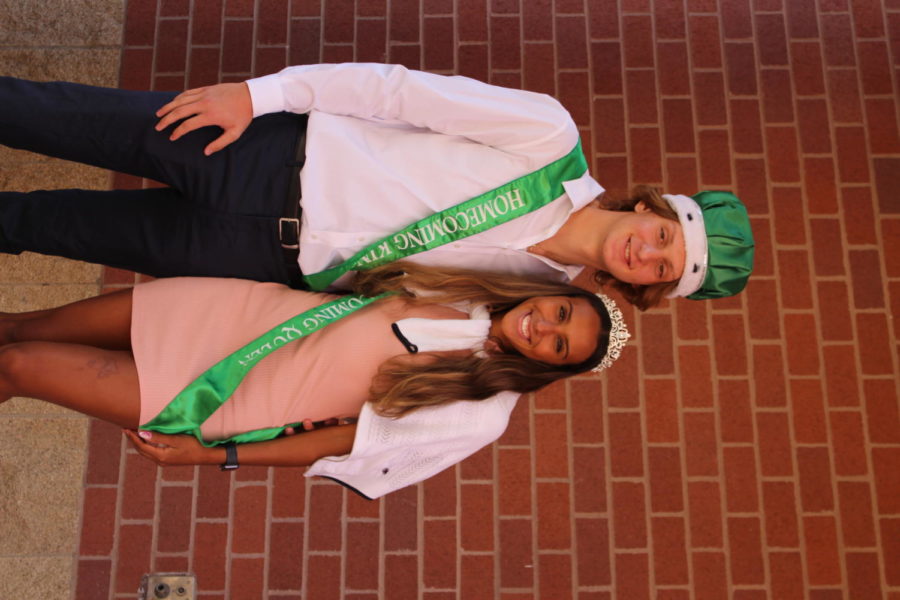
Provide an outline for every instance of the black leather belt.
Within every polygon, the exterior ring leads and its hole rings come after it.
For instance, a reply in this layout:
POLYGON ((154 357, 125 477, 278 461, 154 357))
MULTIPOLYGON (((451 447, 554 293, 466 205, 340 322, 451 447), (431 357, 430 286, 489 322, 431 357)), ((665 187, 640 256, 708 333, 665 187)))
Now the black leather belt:
POLYGON ((291 169, 289 188, 285 199, 283 215, 278 221, 278 230, 279 240, 287 273, 287 284, 294 288, 305 288, 298 262, 299 254, 299 237, 301 210, 299 202, 301 195, 299 173, 304 165, 306 157, 306 134, 307 116, 301 114, 302 118, 296 144, 294 159, 289 165, 291 169))

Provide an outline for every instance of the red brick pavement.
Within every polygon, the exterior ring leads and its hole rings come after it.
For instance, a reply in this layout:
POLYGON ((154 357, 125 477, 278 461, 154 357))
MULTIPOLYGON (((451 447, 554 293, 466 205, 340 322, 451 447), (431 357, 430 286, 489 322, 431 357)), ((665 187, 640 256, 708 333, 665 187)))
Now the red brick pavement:
MULTIPOLYGON (((700 303, 681 301, 639 315, 628 313, 638 338, 607 377, 578 377, 523 400, 502 440, 446 473, 377 502, 362 501, 331 482, 303 480, 298 471, 245 468, 230 476, 209 468, 158 469, 125 449, 117 429, 93 423, 76 598, 132 598, 142 572, 192 569, 205 599, 302 598, 545 599, 900 599, 900 418, 898 414, 898 331, 900 323, 900 142, 898 127, 900 0, 320 0, 128 0, 121 86, 172 90, 269 73, 288 64, 327 61, 389 61, 557 95, 576 117, 597 179, 615 191, 643 181, 688 194, 700 188, 734 188, 749 206, 758 240, 757 272, 745 293, 734 299, 700 303)), ((131 273, 106 271, 107 286, 132 285, 131 273)), ((120 176, 118 185, 141 185, 120 176)))

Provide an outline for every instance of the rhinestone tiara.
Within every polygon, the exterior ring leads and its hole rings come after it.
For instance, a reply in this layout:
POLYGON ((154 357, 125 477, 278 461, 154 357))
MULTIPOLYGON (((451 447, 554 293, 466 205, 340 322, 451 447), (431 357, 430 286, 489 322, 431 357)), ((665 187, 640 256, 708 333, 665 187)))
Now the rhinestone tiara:
POLYGON ((608 346, 606 354, 603 359, 592 371, 598 373, 612 366, 614 362, 618 359, 622 351, 631 335, 628 330, 623 316, 615 301, 605 294, 599 293, 597 295, 603 303, 609 315, 611 323, 608 346))

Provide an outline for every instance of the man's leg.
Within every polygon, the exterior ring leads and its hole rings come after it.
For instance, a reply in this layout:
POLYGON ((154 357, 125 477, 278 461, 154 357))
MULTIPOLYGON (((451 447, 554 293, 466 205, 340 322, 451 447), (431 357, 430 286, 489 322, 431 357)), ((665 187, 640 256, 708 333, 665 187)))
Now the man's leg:
POLYGON ((208 127, 192 132, 175 142, 168 140, 171 129, 157 133, 155 111, 176 94, 165 92, 139 92, 60 82, 41 83, 0 76, 0 144, 156 180, 177 189, 185 200, 235 214, 282 216, 285 195, 288 189, 290 169, 284 166, 293 159, 299 132, 305 125, 305 117, 283 113, 256 118, 238 141, 207 158, 202 149, 220 134, 220 128, 208 127))
POLYGON ((173 97, 174 93, 138 92, 97 87, 63 82, 35 82, 8 77, 0 77, 0 144, 54 157, 155 179, 159 175, 149 154, 142 151, 153 128, 155 107, 173 97))
POLYGON ((91 191, 83 190, 58 190, 29 192, 0 192, 0 251, 13 253, 30 251, 123 268, 159 277, 184 275, 236 277, 267 281, 286 282, 287 275, 277 238, 277 219, 221 212, 187 202, 171 187, 140 190, 91 191))

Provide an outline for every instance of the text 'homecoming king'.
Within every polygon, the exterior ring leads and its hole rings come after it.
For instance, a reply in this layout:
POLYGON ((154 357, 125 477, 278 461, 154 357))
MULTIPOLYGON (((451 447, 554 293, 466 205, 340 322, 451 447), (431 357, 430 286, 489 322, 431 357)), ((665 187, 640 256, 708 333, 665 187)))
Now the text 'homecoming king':
MULTIPOLYGON (((401 251, 428 245, 435 241, 459 232, 464 232, 474 227, 478 227, 492 219, 510 214, 517 216, 528 212, 518 187, 507 192, 496 196, 488 202, 466 208, 450 214, 443 215, 441 219, 419 224, 413 230, 397 232, 391 239, 395 247, 401 251)), ((370 249, 368 253, 360 258, 360 262, 367 264, 373 261, 378 261, 394 253, 389 241, 385 241, 370 249)))

